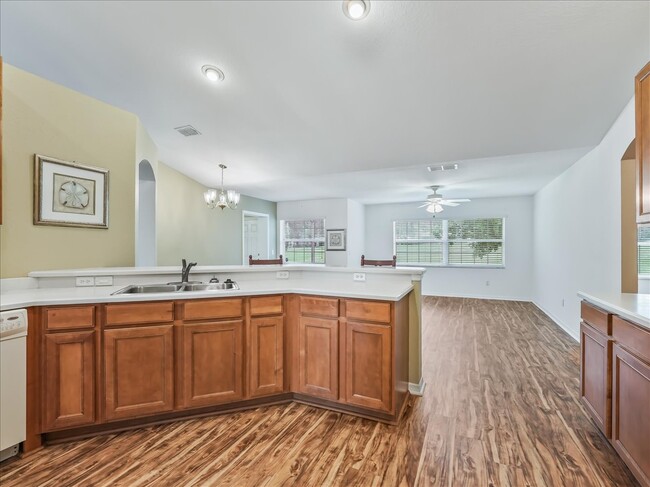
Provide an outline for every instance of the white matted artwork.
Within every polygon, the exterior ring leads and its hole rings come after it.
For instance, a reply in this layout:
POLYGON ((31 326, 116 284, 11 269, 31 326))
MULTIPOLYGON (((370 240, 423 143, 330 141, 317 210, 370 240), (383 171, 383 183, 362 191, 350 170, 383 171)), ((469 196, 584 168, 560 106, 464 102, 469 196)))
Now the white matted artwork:
POLYGON ((35 155, 34 182, 34 225, 47 225, 102 228, 108 228, 108 170, 66 161, 39 155, 35 155))
POLYGON ((346 251, 346 229, 327 229, 326 232, 326 251, 346 251))

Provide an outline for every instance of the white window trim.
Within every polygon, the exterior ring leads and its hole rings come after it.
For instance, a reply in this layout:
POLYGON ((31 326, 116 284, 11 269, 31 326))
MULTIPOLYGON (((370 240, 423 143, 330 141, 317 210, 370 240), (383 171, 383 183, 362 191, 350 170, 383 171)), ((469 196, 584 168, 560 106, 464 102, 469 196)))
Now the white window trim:
MULTIPOLYGON (((400 242, 419 243, 442 243, 443 255, 443 263, 439 264, 427 263, 396 263, 401 267, 422 267, 445 268, 495 269, 506 269, 506 217, 466 217, 464 218, 447 218, 441 219, 443 223, 443 239, 406 239, 400 240, 400 242), (448 264, 448 250, 449 246, 444 243, 464 243, 491 242, 502 243, 502 263, 493 265, 483 264, 448 264), (502 239, 448 239, 448 221, 471 220, 482 220, 485 219, 502 219, 502 239)), ((428 219, 420 218, 406 218, 399 220, 393 220, 393 255, 397 254, 396 223, 399 221, 414 221, 418 220, 423 221, 428 219)))

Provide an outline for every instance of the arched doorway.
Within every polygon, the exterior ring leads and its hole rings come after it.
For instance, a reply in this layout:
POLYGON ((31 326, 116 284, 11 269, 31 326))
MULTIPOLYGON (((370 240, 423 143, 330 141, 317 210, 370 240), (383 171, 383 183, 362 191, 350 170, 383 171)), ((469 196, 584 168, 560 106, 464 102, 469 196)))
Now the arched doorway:
POLYGON ((138 203, 136 237, 136 266, 156 266, 156 181, 152 166, 147 160, 142 160, 138 166, 138 203))

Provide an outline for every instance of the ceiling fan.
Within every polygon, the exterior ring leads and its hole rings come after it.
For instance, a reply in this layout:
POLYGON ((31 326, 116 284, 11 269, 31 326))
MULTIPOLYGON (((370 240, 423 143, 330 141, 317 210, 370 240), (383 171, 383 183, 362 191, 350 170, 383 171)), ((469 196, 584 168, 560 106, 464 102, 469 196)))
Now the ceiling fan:
POLYGON ((430 213, 439 213, 444 211, 444 206, 454 207, 459 205, 461 203, 470 202, 470 199, 445 199, 442 194, 437 193, 441 186, 430 186, 434 193, 428 195, 426 202, 417 208, 426 207, 426 211, 430 213))

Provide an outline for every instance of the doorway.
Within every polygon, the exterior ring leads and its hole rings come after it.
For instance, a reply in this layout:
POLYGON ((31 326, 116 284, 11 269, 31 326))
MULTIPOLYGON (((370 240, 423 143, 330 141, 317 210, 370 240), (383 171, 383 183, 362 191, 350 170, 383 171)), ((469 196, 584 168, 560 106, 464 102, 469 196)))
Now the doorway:
POLYGON ((242 263, 247 266, 249 255, 252 255, 254 259, 269 259, 270 235, 270 218, 268 214, 246 211, 242 211, 242 223, 243 233, 242 235, 243 247, 242 263))
POLYGON ((136 266, 140 267, 145 266, 156 266, 156 178, 151 164, 146 160, 142 160, 138 166, 137 197, 137 201, 138 207, 137 212, 136 235, 136 266))

